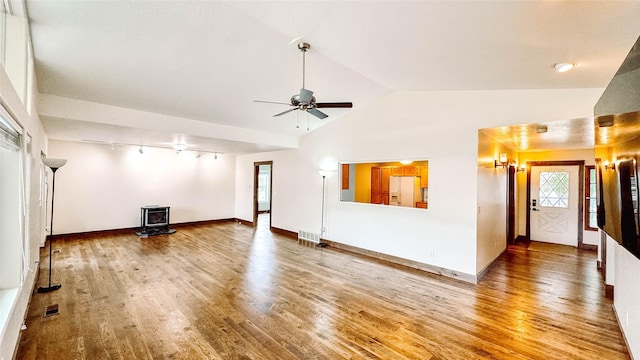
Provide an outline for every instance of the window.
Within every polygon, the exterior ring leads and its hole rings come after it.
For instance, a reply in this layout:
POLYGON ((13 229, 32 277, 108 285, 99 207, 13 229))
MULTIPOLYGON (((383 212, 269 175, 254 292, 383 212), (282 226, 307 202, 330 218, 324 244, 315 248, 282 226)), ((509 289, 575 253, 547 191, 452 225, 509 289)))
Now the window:
POLYGON ((540 172, 540 185, 539 192, 540 206, 545 207, 568 208, 569 198, 569 172, 563 171, 553 171, 549 172, 540 172))
POLYGON ((269 172, 260 172, 258 176, 258 187, 257 192, 258 202, 263 203, 268 202, 269 196, 269 172))
POLYGON ((585 184, 585 205, 586 209, 585 214, 585 230, 597 231, 597 204, 596 171, 595 166, 589 165, 585 167, 585 177, 586 175, 585 184))
POLYGON ((4 327, 25 274, 24 267, 26 263, 24 249, 24 196, 23 175, 21 163, 23 155, 21 144, 20 129, 0 105, 0 218, 2 222, 0 229, 0 329, 4 327))

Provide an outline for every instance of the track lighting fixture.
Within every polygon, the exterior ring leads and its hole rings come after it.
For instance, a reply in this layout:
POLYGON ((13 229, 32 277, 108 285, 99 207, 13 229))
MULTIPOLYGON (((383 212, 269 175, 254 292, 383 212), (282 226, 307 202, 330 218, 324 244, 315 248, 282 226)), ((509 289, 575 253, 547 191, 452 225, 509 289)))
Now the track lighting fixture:
POLYGON ((176 143, 171 146, 176 150, 177 155, 178 154, 183 151, 187 149, 187 145, 183 143, 176 143))
MULTIPOLYGON (((214 154, 214 159, 218 159, 218 154, 224 154, 224 152, 217 152, 205 150, 198 150, 194 149, 190 150, 188 145, 185 143, 176 143, 169 145, 165 144, 153 145, 143 145, 131 143, 114 143, 100 142, 87 140, 83 140, 84 142, 95 143, 101 145, 105 145, 109 146, 111 150, 115 150, 117 146, 118 147, 129 146, 136 148, 139 154, 145 154, 145 148, 172 149, 176 151, 176 154, 179 154, 184 151, 190 151, 194 153, 196 158, 201 158, 203 154, 209 153, 210 154, 214 154)), ((196 145, 192 144, 191 147, 196 147, 196 145)))

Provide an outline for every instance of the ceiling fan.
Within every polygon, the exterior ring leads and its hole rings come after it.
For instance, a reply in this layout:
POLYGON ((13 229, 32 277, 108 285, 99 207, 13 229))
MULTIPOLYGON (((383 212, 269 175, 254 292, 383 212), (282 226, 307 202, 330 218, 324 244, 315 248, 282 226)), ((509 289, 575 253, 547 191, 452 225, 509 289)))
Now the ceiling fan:
POLYGON ((290 99, 290 103, 255 100, 253 101, 255 102, 279 104, 291 106, 291 108, 287 110, 274 115, 274 117, 283 115, 296 110, 305 111, 318 118, 323 119, 329 116, 318 109, 320 108, 352 108, 352 102, 345 102, 317 103, 312 91, 305 88, 305 54, 310 48, 310 44, 305 42, 298 43, 298 49, 302 52, 303 58, 303 66, 302 87, 299 94, 293 95, 290 99))

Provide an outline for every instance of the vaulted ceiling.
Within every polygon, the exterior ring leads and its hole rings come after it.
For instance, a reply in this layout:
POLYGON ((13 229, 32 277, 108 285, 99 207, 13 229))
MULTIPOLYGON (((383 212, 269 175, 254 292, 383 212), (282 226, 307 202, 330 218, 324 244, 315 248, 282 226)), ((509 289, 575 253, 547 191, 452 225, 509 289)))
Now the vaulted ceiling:
POLYGON ((180 140, 198 149, 231 153, 243 153, 296 147, 299 136, 366 106, 392 91, 584 88, 605 88, 640 33, 640 1, 201 1, 57 1, 27 0, 39 92, 41 96, 40 116, 51 139, 154 145, 166 145, 180 140), (297 111, 278 117, 271 116, 287 109, 286 105, 255 103, 253 99, 286 102, 302 87, 302 56, 297 47, 298 37, 312 45, 306 56, 306 88, 314 91, 318 102, 353 101, 354 109, 323 109, 330 117, 322 120, 297 111), (553 63, 574 62, 578 68, 562 75, 553 71, 553 63))

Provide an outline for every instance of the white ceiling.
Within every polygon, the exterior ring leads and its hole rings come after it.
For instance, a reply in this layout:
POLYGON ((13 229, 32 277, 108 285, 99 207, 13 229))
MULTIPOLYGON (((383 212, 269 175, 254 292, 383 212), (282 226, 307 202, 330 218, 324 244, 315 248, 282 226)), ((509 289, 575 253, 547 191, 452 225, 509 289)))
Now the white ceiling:
POLYGON ((255 103, 254 99, 286 102, 299 91, 302 81, 302 56, 292 39, 300 36, 312 46, 307 55, 306 87, 314 91, 318 102, 353 101, 354 109, 323 109, 330 117, 324 120, 308 117, 311 130, 359 109, 390 92, 408 90, 452 90, 581 88, 606 87, 640 33, 640 1, 219 1, 63 1, 27 0, 39 90, 49 105, 40 112, 46 130, 51 138, 156 145, 182 135, 200 149, 233 153, 242 153, 291 147, 291 141, 307 133, 307 114, 295 112, 274 119, 271 115, 288 109, 282 105, 255 103), (191 130, 152 131, 133 120, 126 124, 104 119, 95 123, 86 102, 167 115, 179 123, 181 119, 194 120, 213 126, 233 127, 236 135, 248 129, 265 138, 284 138, 283 142, 254 140, 256 136, 232 136, 195 133, 191 130), (577 62, 576 70, 561 75, 551 70, 556 62, 577 62), (68 111, 72 104, 78 111, 68 111))

